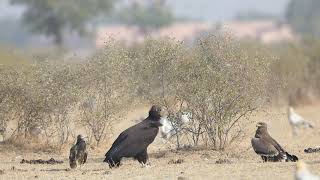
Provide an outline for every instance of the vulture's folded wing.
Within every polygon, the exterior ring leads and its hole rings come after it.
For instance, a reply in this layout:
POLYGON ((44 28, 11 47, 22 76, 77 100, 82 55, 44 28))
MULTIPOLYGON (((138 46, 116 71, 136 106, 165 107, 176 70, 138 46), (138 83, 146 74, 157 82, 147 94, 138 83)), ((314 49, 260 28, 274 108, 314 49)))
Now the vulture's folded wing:
POLYGON ((267 141, 260 138, 252 138, 251 142, 254 150, 257 154, 265 156, 277 156, 279 153, 277 149, 270 143, 267 141))
POLYGON ((269 139, 271 144, 280 152, 286 152, 278 142, 271 137, 269 139))
POLYGON ((70 150, 69 159, 69 163, 71 168, 75 168, 77 166, 76 159, 77 149, 76 151, 76 146, 73 146, 70 150))
POLYGON ((114 154, 118 149, 119 151, 119 146, 127 139, 128 135, 126 132, 122 132, 115 141, 112 145, 112 146, 108 152, 107 152, 105 156, 107 157, 112 154, 114 154))
POLYGON ((71 150, 70 148, 69 160, 71 161, 75 161, 76 157, 76 152, 77 154, 76 147, 77 146, 72 146, 71 150))

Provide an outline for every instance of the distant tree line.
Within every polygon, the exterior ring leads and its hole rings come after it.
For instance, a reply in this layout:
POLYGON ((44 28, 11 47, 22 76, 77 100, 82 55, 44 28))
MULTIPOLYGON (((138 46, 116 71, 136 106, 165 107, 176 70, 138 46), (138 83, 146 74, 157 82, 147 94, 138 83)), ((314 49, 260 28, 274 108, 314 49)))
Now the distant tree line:
POLYGON ((288 5, 285 16, 290 25, 294 28, 294 30, 304 35, 318 37, 319 39, 320 35, 320 1, 316 0, 291 0, 288 5))
POLYGON ((142 27, 142 29, 157 28, 168 24, 174 20, 173 15, 164 0, 160 0, 144 1, 144 3, 135 2, 120 6, 121 8, 116 11, 114 10, 115 4, 119 3, 122 1, 108 0, 92 0, 88 1, 82 0, 81 1, 75 0, 62 1, 42 0, 10 0, 12 5, 21 5, 25 7, 25 10, 22 16, 22 21, 29 31, 36 34, 42 34, 52 38, 55 45, 59 46, 63 45, 64 35, 67 31, 76 32, 85 36, 88 23, 96 18, 114 15, 112 16, 117 21, 121 23, 133 24, 142 27))

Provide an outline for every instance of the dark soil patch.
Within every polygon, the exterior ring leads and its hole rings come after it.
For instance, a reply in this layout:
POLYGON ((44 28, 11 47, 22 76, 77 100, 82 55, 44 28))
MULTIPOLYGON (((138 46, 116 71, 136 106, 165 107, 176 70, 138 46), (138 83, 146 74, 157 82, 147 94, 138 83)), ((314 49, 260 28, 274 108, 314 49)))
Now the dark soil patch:
POLYGON ((52 164, 50 165, 57 164, 62 164, 63 162, 64 161, 56 160, 53 158, 52 158, 48 160, 36 159, 38 160, 29 160, 21 159, 23 160, 19 163, 24 164, 52 164))

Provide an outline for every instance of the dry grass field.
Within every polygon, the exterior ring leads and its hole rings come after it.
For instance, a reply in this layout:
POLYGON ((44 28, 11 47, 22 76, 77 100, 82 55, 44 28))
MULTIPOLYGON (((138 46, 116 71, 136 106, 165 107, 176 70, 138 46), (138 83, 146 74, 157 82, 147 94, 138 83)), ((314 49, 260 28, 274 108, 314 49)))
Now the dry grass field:
POLYGON ((147 180, 154 179, 254 179, 293 179, 295 166, 295 163, 262 163, 261 159, 254 152, 250 144, 250 140, 255 132, 255 123, 259 121, 264 121, 268 123, 270 133, 287 151, 296 155, 308 163, 311 171, 315 173, 320 173, 320 157, 318 153, 307 154, 303 152, 304 148, 320 146, 320 104, 297 108, 296 111, 314 124, 316 128, 309 131, 301 131, 299 135, 294 138, 291 134, 291 129, 287 120, 286 107, 274 107, 258 113, 250 119, 252 122, 246 129, 246 136, 237 143, 224 152, 206 150, 188 151, 176 151, 169 148, 160 138, 156 138, 155 142, 149 146, 149 150, 151 167, 142 168, 136 161, 130 160, 124 160, 122 167, 115 169, 110 169, 103 161, 104 154, 118 134, 124 129, 135 123, 132 119, 138 118, 148 111, 148 107, 139 108, 135 111, 130 112, 125 120, 118 122, 114 128, 114 135, 107 144, 102 144, 100 149, 89 149, 89 158, 87 164, 75 170, 70 170, 68 162, 68 148, 61 154, 39 152, 25 151, 6 145, 0 145, 0 179, 143 179, 147 180), (20 164, 21 159, 49 159, 52 157, 59 160, 64 160, 64 164, 52 165, 40 165, 20 164), (218 159, 223 160, 228 160, 228 163, 217 163, 218 159), (183 161, 179 163, 173 163, 180 159, 183 161))

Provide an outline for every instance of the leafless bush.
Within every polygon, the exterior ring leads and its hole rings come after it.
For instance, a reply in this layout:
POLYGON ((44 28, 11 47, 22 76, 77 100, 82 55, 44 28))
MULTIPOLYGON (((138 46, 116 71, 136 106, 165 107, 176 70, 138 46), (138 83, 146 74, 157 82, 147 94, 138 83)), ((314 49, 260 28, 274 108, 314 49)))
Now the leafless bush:
POLYGON ((183 129, 181 126, 182 124, 180 121, 181 113, 183 109, 183 101, 181 97, 180 91, 183 85, 181 84, 180 77, 180 73, 181 69, 179 69, 187 55, 187 49, 182 42, 178 42, 172 39, 166 39, 156 40, 148 39, 146 42, 131 50, 132 51, 131 56, 134 61, 133 79, 132 81, 136 83, 137 91, 141 98, 153 103, 160 104, 166 108, 168 113, 167 115, 170 122, 175 131, 174 136, 178 149, 180 146, 180 136, 183 129))
MULTIPOLYGON (((188 47, 181 43, 170 40, 164 40, 156 41, 150 40, 136 50, 137 68, 141 69, 135 77, 139 77, 139 84, 144 93, 142 93, 148 100, 162 104, 168 109, 168 116, 175 120, 182 111, 187 111, 192 112, 193 116, 191 126, 183 128, 181 127, 176 127, 177 130, 185 130, 180 132, 190 135, 194 146, 204 143, 208 144, 205 139, 210 140, 210 144, 216 149, 223 149, 242 135, 243 130, 241 121, 247 117, 263 103, 267 90, 267 82, 270 70, 269 65, 270 62, 262 55, 251 49, 251 52, 241 48, 238 43, 228 38, 209 36, 201 39, 195 47, 188 47)), ((177 145, 180 146, 179 135, 177 132, 177 145)), ((182 124, 175 121, 176 125, 182 124)))
POLYGON ((47 143, 54 142, 61 145, 68 141, 69 133, 70 130, 67 116, 69 109, 77 100, 77 89, 75 85, 76 80, 75 71, 66 64, 62 66, 58 64, 51 64, 47 62, 39 63, 19 69, 19 73, 16 86, 19 90, 19 93, 9 93, 14 97, 15 103, 14 113, 15 115, 14 119, 17 121, 16 129, 13 134, 15 138, 23 136, 27 140, 34 135, 35 128, 39 129, 46 136, 47 143))
POLYGON ((204 144, 216 149, 224 149, 243 134, 243 125, 249 122, 245 119, 263 103, 267 94, 270 71, 269 62, 266 56, 259 54, 257 50, 250 48, 244 48, 234 41, 227 38, 210 36, 201 40, 194 46, 189 46, 171 39, 149 40, 132 48, 128 48, 116 43, 108 43, 105 49, 88 58, 85 62, 70 64, 58 61, 37 61, 23 68, 17 67, 0 72, 0 76, 9 78, 1 78, 0 95, 0 116, 11 117, 1 123, 4 127, 12 119, 18 123, 14 136, 26 139, 35 128, 40 128, 47 144, 63 145, 70 141, 69 137, 75 133, 71 125, 80 125, 88 131, 88 135, 92 136, 98 146, 112 132, 112 126, 116 119, 123 117, 127 107, 137 102, 146 101, 163 105, 168 110, 168 117, 172 120, 176 133, 174 137, 178 148, 183 144, 183 135, 194 147, 204 144), (192 112, 191 122, 186 125, 181 124, 181 112, 192 112), (80 119, 72 119, 70 114, 80 110, 80 119))
POLYGON ((81 115, 81 122, 93 137, 97 146, 105 139, 107 135, 112 133, 112 123, 115 118, 119 118, 119 113, 124 112, 127 103, 130 102, 129 93, 130 95, 128 78, 130 70, 130 60, 128 57, 128 52, 120 47, 116 44, 110 43, 103 52, 97 53, 83 68, 83 72, 88 75, 82 78, 82 83, 84 84, 83 95, 86 97, 80 107, 81 115))
POLYGON ((296 104, 297 100, 300 101, 302 97, 301 91, 308 91, 311 84, 307 80, 308 74, 308 70, 307 68, 309 61, 308 57, 304 54, 302 49, 295 45, 282 45, 282 47, 278 47, 274 52, 278 59, 271 67, 272 71, 277 79, 282 86, 279 90, 281 90, 276 95, 275 99, 279 100, 284 99, 292 105, 296 104))
POLYGON ((95 103, 95 107, 89 107, 84 105, 83 103, 81 107, 80 106, 81 116, 81 121, 82 125, 86 128, 87 132, 88 135, 92 135, 95 141, 97 146, 99 146, 100 142, 106 139, 107 134, 111 134, 112 132, 112 122, 114 118, 113 115, 114 112, 111 112, 108 106, 111 104, 107 102, 107 95, 105 96, 97 95, 97 100, 95 103))
POLYGON ((16 110, 17 108, 17 97, 21 96, 23 93, 21 88, 19 84, 19 74, 14 68, 5 66, 0 66, 0 124, 1 134, 3 138, 3 140, 10 138, 10 134, 7 133, 8 128, 8 123, 17 116, 16 110))
MULTIPOLYGON (((215 149, 223 149, 241 136, 243 132, 242 123, 254 111, 264 102, 268 90, 267 83, 270 71, 269 65, 270 63, 265 56, 260 55, 256 52, 252 53, 247 50, 242 49, 238 43, 227 37, 221 37, 209 36, 200 40, 197 46, 193 49, 191 58, 185 65, 184 69, 186 73, 182 74, 184 85, 184 99, 197 122, 198 127, 192 131, 198 136, 204 131, 215 149)), ((195 145, 197 144, 199 137, 196 137, 195 145)))

